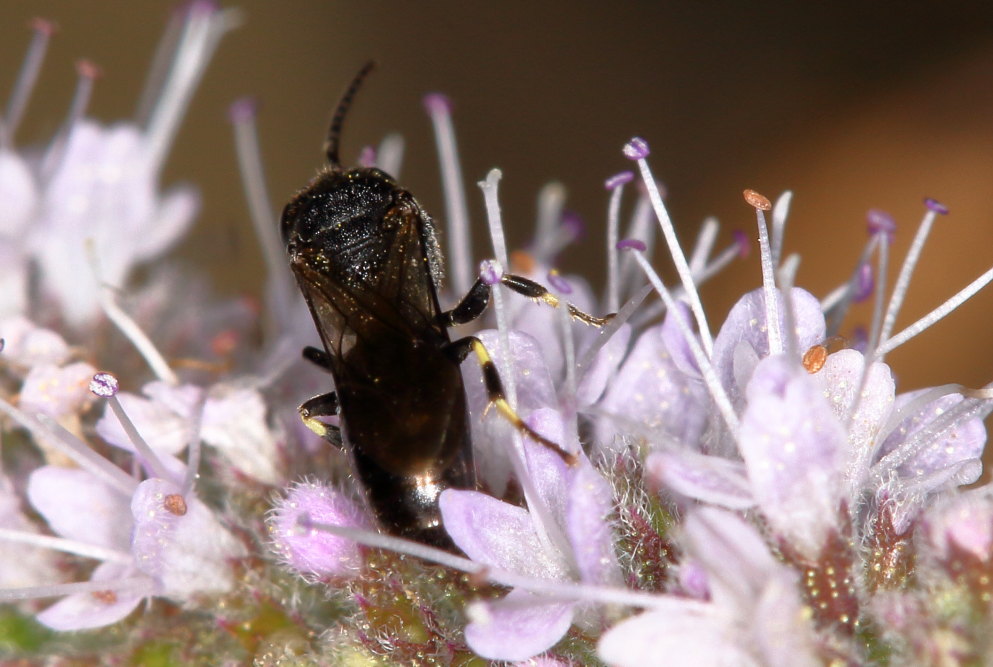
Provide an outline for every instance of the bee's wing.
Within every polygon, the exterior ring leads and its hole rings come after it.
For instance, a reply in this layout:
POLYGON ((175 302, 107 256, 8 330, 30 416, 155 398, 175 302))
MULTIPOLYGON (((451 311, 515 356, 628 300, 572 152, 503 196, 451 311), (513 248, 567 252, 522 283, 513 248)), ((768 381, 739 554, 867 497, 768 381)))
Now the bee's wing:
POLYGON ((413 340, 433 336, 448 336, 438 322, 439 307, 416 212, 406 210, 401 213, 403 219, 375 278, 369 281, 348 280, 335 271, 318 271, 303 255, 291 258, 291 266, 314 318, 322 340, 334 366, 341 374, 348 371, 342 367, 343 359, 362 343, 365 349, 373 350, 387 340, 413 340))

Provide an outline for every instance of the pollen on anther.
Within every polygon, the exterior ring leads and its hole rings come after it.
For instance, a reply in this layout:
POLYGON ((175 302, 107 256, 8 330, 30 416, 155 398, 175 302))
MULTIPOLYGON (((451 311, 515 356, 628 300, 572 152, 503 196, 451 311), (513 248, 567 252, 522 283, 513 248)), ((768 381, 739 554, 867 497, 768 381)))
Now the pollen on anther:
POLYGON ((763 195, 752 189, 744 189, 743 194, 744 198, 747 203, 754 208, 764 211, 768 211, 772 209, 772 205, 769 199, 763 195))
POLYGON ((628 159, 635 160, 643 159, 650 154, 650 150, 646 141, 639 137, 634 137, 623 146, 623 153, 628 159))
POLYGON ((110 373, 100 372, 94 375, 89 384, 89 390, 95 395, 100 397, 107 398, 115 396, 119 388, 119 383, 116 377, 110 373))
POLYGON ((91 79, 95 79, 100 78, 103 74, 102 69, 92 61, 84 59, 77 61, 76 66, 77 72, 80 76, 91 79))
POLYGON ((182 495, 178 494, 169 494, 164 497, 163 504, 164 508, 173 515, 180 516, 184 516, 188 510, 186 502, 182 495))

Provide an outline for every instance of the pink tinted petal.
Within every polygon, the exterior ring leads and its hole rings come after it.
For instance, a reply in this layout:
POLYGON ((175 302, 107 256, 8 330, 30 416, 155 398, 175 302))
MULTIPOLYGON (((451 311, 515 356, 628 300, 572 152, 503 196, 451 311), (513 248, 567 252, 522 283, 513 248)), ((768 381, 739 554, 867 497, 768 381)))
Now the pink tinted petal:
MULTIPOLYGON (((899 475, 910 482, 947 468, 955 467, 964 462, 977 459, 981 456, 986 440, 986 431, 981 419, 973 417, 961 420, 951 428, 917 448, 897 469, 899 475)), ((942 397, 928 404, 906 419, 886 438, 880 452, 880 457, 892 453, 948 410, 963 400, 962 395, 955 394, 942 397)), ((917 395, 926 390, 899 395, 896 400, 896 410, 900 409, 917 395)))
POLYGON ((597 401, 603 393, 611 377, 616 371, 621 361, 627 352, 631 334, 631 326, 626 323, 621 326, 596 354, 589 366, 578 382, 576 400, 579 408, 591 405, 597 401))
MULTIPOLYGON (((513 377, 517 395, 517 410, 525 417, 536 408, 556 405, 556 392, 546 364, 546 356, 535 339, 528 334, 512 330, 508 332, 509 346, 513 360, 514 373, 513 377)), ((473 415, 481 415, 488 405, 488 399, 479 365, 469 358, 463 366, 469 408, 473 415)), ((494 330, 485 330, 475 334, 483 343, 497 367, 506 386, 510 376, 509 365, 502 355, 498 332, 494 330)))
MULTIPOLYGON (((528 470, 531 480, 540 498, 558 525, 564 525, 568 489, 575 470, 565 463, 561 456, 545 445, 533 442, 527 437, 524 447, 528 470)), ((561 415, 552 409, 542 408, 533 412, 526 420, 527 424, 538 433, 552 442, 563 443, 564 427, 561 415)))
MULTIPOLYGON (((764 292, 759 288, 745 295, 735 304, 714 340, 712 360, 721 382, 735 406, 740 405, 744 388, 740 379, 734 376, 734 359, 737 347, 742 343, 746 344, 756 352, 760 359, 769 355, 764 292)), ((794 308, 795 335, 798 349, 802 351, 825 339, 825 323, 818 299, 800 288, 793 288, 791 295, 794 308)), ((783 313, 785 308, 782 293, 777 291, 779 313, 783 313)), ((780 331, 785 331, 785 325, 780 321, 780 331)))
POLYGON ((330 486, 314 482, 304 481, 292 486, 284 499, 278 501, 268 521, 273 546, 287 565, 301 574, 310 575, 348 575, 357 573, 362 563, 358 545, 354 542, 331 534, 315 527, 308 529, 301 525, 300 518, 305 516, 310 522, 351 527, 367 527, 369 522, 361 508, 344 494, 330 486))
POLYGON ((598 417, 596 423, 596 436, 600 447, 611 449, 623 445, 615 438, 618 434, 628 432, 640 433, 644 431, 661 433, 688 447, 697 447, 709 418, 710 400, 702 383, 698 378, 687 376, 677 367, 663 341, 660 327, 654 327, 642 332, 621 368, 611 381, 598 407, 609 416, 598 417))
POLYGON ((646 612, 625 620, 605 633, 598 642, 597 653, 602 660, 613 667, 670 667, 676 665, 733 665, 737 667, 758 667, 759 663, 742 648, 740 633, 728 624, 721 611, 713 606, 685 599, 667 598, 663 609, 646 612))
MULTIPOLYGON (((510 303, 514 313, 510 328, 535 339, 543 359, 543 365, 547 367, 552 378, 561 379, 564 375, 564 357, 560 316, 556 309, 543 303, 536 303, 513 294, 510 303)), ((584 312, 596 314, 595 299, 587 282, 577 275, 562 276, 573 289, 571 293, 562 297, 584 312)), ((584 349, 583 340, 587 335, 596 333, 588 327, 580 324, 571 327, 576 340, 575 350, 584 349)), ((547 284, 547 268, 534 271, 526 276, 540 283, 547 284)))
POLYGON ((993 551, 993 500, 988 486, 954 495, 944 502, 928 510, 924 522, 927 537, 933 549, 943 558, 947 558, 952 544, 972 554, 981 561, 989 560, 993 551))
POLYGON ((677 368, 682 372, 692 377, 698 377, 700 373, 696 360, 692 356, 691 348, 684 335, 677 318, 681 318, 690 331, 696 331, 696 325, 688 304, 678 301, 674 310, 667 312, 661 327, 661 334, 664 345, 677 368))
POLYGON ((197 386, 188 384, 174 385, 160 381, 154 381, 144 385, 141 392, 154 402, 167 408, 178 415, 186 419, 192 419, 194 411, 203 394, 204 390, 197 386))
MULTIPOLYGON (((57 554, 50 550, 25 544, 4 541, 0 543, 0 589, 45 585, 57 579, 57 554)), ((24 514, 21 501, 12 483, 4 476, 0 474, 0 528, 34 534, 40 533, 39 526, 24 514)))
POLYGON ((56 419, 81 412, 95 399, 89 389, 89 383, 97 369, 86 363, 78 362, 60 368, 54 365, 48 364, 34 366, 28 374, 21 389, 20 404, 22 408, 30 412, 43 413, 56 419))
POLYGON ((614 546, 613 536, 609 521, 613 511, 613 496, 611 487, 584 456, 577 465, 568 492, 566 529, 581 579, 587 583, 607 585, 620 585, 621 575, 614 546))
POLYGON ((27 492, 31 504, 46 520, 54 532, 63 537, 126 552, 129 548, 132 523, 128 507, 129 499, 101 482, 86 470, 53 466, 43 466, 32 473, 29 478, 27 492))
POLYGON ((465 627, 466 642, 473 651, 482 657, 494 660, 524 660, 550 649, 564 636, 572 623, 574 603, 549 601, 520 590, 513 590, 504 598, 491 602, 477 602, 472 616, 477 617, 465 627))
POLYGON ((154 224, 149 224, 145 233, 136 237, 135 259, 141 261, 153 258, 165 252, 185 234, 194 220, 200 205, 199 198, 195 191, 189 188, 179 187, 170 190, 163 195, 154 214, 154 224))
POLYGON ((663 485, 684 496, 731 509, 748 509, 756 504, 743 462, 700 454, 686 449, 652 454, 646 460, 646 472, 655 484, 663 485))
POLYGON ((134 519, 134 530, 132 548, 137 566, 144 572, 155 577, 161 584, 162 594, 184 599, 196 593, 228 592, 235 583, 230 561, 243 555, 245 550, 214 517, 210 511, 192 493, 183 498, 178 486, 169 481, 152 478, 141 483, 132 498, 131 509, 134 519))
POLYGON ((770 576, 756 603, 753 615, 746 619, 747 627, 751 628, 752 641, 761 657, 761 664, 771 667, 816 667, 825 663, 816 652, 816 637, 810 621, 810 612, 800 598, 796 584, 790 573, 782 569, 778 576, 770 576))
POLYGON ((0 201, 4 202, 4 206, 0 209, 0 235, 10 237, 19 236, 30 230, 25 228, 37 204, 38 193, 34 178, 27 164, 19 155, 5 147, 0 150, 0 201))
POLYGON ((268 425, 266 404, 258 391, 249 388, 224 385, 214 385, 203 409, 201 432, 204 441, 221 451, 231 464, 254 479, 270 484, 278 482, 282 477, 277 465, 276 438, 268 425))
POLYGON ((4 359, 25 367, 46 363, 61 365, 69 358, 70 352, 68 345, 60 335, 50 330, 39 327, 19 314, 0 320, 0 335, 5 341, 3 353, 4 359))
MULTIPOLYGON (((121 621, 134 610, 145 596, 153 594, 153 588, 150 580, 147 592, 140 593, 128 592, 114 592, 110 594, 94 593, 81 593, 69 595, 36 615, 36 619, 45 626, 58 631, 72 631, 103 627, 121 621)), ((107 562, 100 565, 94 570, 91 581, 113 581, 134 575, 133 568, 122 564, 107 562)))
MULTIPOLYGON (((156 453, 170 455, 179 453, 188 445, 191 436, 189 423, 164 405, 127 392, 120 392, 117 397, 128 416, 141 436, 156 453)), ((96 433, 107 442, 128 451, 135 452, 135 446, 108 403, 96 425, 96 433)))
POLYGON ((774 559, 767 545, 755 529, 732 513, 714 508, 700 508, 690 513, 685 521, 683 538, 688 554, 703 567, 709 576, 708 582, 715 603, 739 611, 751 609, 756 595, 763 589, 768 578, 782 568, 774 559))
POLYGON ((847 424, 848 439, 846 473, 853 498, 864 482, 874 453, 873 444, 879 431, 892 413, 894 402, 895 383, 888 366, 881 363, 874 363, 865 382, 856 412, 849 420, 851 408, 855 403, 857 390, 861 386, 865 363, 863 355, 856 350, 846 349, 828 356, 822 369, 811 376, 820 384, 830 406, 838 419, 847 424))
MULTIPOLYGON (((502 495, 510 477, 512 468, 507 454, 514 431, 507 421, 494 410, 487 411, 488 397, 478 362, 470 357, 462 366, 467 402, 471 415, 471 433, 477 469, 481 471, 485 487, 498 495, 502 495)), ((509 331, 509 344, 514 361, 514 379, 517 395, 516 409, 524 419, 536 408, 557 404, 556 393, 542 353, 537 342, 530 336, 521 332, 509 331)), ((501 353, 498 331, 486 330, 476 334, 486 347, 497 366, 505 387, 510 373, 501 353)))
POLYGON ((455 543, 475 562, 539 578, 554 579, 565 579, 568 574, 567 565, 550 557, 539 540, 530 516, 526 510, 495 499, 480 492, 448 489, 440 494, 439 504, 445 528, 455 543))
POLYGON ((839 509, 842 458, 848 437, 817 384, 803 369, 781 357, 766 358, 759 363, 747 388, 747 407, 742 417, 739 439, 739 448, 747 466, 754 496, 776 534, 794 540, 794 545, 809 555, 818 553, 828 530, 835 526, 839 509))

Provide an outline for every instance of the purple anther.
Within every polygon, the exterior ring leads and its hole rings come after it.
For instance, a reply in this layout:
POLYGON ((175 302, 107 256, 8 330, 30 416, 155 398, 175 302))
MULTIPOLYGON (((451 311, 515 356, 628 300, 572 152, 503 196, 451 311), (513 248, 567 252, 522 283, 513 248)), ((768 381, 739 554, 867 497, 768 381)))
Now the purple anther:
POLYGON ((617 250, 635 250, 643 253, 647 248, 645 243, 637 239, 626 239, 619 241, 616 245, 617 250))
POLYGON ((896 229, 896 225, 894 220, 888 212, 878 209, 868 209, 866 216, 868 228, 870 235, 874 235, 884 233, 891 238, 894 234, 896 229))
POLYGON ((89 384, 89 389, 94 395, 105 398, 109 398, 115 396, 119 388, 119 383, 116 377, 110 373, 100 372, 94 375, 89 384))
POLYGON ((632 181, 634 178, 633 172, 628 171, 624 171, 609 177, 605 182, 605 188, 608 190, 613 190, 632 181))
POLYGON ((747 233, 740 229, 732 230, 732 237, 738 249, 738 257, 743 259, 749 256, 751 251, 751 240, 747 233))
POLYGON ((949 213, 949 209, 944 205, 938 201, 932 198, 924 198, 924 203, 927 208, 932 211, 940 215, 946 215, 949 213))
POLYGON ((568 281, 564 279, 556 269, 552 269, 547 274, 547 280, 554 290, 560 294, 571 294, 573 290, 568 281))
POLYGON ((874 277, 874 273, 872 267, 869 263, 864 263, 858 268, 856 277, 855 288, 853 298, 856 303, 861 303, 868 299, 873 293, 875 288, 874 277))
POLYGON ((502 265, 498 260, 492 259, 481 261, 479 271, 479 276, 483 283, 489 286, 499 283, 505 273, 502 265))
POLYGON ((430 93, 423 97, 422 102, 426 111, 431 115, 438 114, 450 114, 452 110, 452 103, 449 97, 441 93, 430 93))
POLYGON ((228 112, 229 120, 234 123, 240 123, 252 121, 257 115, 259 107, 258 99, 254 97, 243 97, 238 99, 229 106, 228 112))
POLYGON ((623 146, 623 153, 628 159, 635 160, 643 159, 648 156, 650 152, 649 147, 646 141, 639 137, 634 137, 623 146))

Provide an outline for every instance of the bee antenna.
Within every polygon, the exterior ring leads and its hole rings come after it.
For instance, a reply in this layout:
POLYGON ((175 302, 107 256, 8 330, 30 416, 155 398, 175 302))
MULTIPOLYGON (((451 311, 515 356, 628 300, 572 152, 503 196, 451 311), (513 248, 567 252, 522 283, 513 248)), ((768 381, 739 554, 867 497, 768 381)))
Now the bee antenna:
POLYGON ((355 76, 341 97, 337 105, 331 121, 324 147, 328 162, 333 167, 340 168, 339 151, 340 137, 344 119, 349 109, 353 99, 366 77, 375 66, 375 62, 371 60, 364 64, 355 76))

